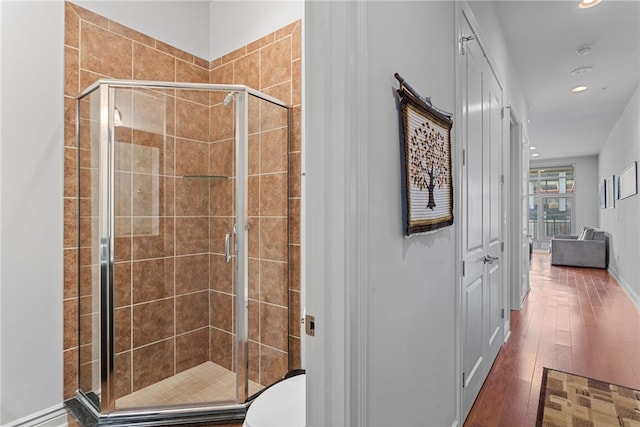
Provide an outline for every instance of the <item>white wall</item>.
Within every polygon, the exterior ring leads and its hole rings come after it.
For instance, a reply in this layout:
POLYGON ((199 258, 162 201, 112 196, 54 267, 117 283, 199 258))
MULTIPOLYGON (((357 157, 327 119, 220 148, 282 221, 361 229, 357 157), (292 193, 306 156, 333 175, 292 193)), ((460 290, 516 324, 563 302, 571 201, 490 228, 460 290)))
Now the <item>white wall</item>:
POLYGON ((152 37, 204 59, 210 60, 210 39, 210 0, 184 1, 115 1, 83 0, 74 2, 81 6, 152 37))
POLYGON ((369 293, 368 297, 369 341, 367 364, 368 386, 368 419, 371 425, 452 425, 456 415, 455 398, 455 305, 455 227, 450 227, 429 235, 407 238, 403 237, 399 128, 399 118, 393 90, 399 86, 393 76, 396 71, 423 96, 429 96, 437 107, 451 112, 455 111, 454 82, 454 2, 373 2, 367 5, 366 24, 368 53, 366 90, 369 108, 367 117, 368 165, 367 185, 369 189, 368 218, 369 293))
POLYGON ((153 2, 140 0, 127 1, 81 0, 74 2, 81 6, 171 45, 208 60, 215 59, 262 37, 292 22, 304 18, 304 0, 276 0, 248 1, 226 0, 159 1, 153 2))
POLYGON ((400 73, 412 86, 444 110, 454 111, 454 2, 395 1, 363 2, 327 2, 309 3, 306 10, 307 64, 306 167, 307 209, 307 310, 316 316, 316 336, 309 339, 308 412, 310 425, 416 425, 451 426, 456 418, 456 331, 455 226, 425 236, 403 237, 399 125, 394 72, 400 73))
POLYGON ((531 168, 558 166, 574 165, 576 189, 574 198, 575 222, 572 233, 578 233, 585 226, 598 226, 599 222, 598 185, 598 156, 585 156, 581 157, 556 159, 550 160, 533 160, 529 163, 531 168))
MULTIPOLYGON (((1 53, 2 43, 2 28, 3 16, 2 12, 3 8, 0 1, 0 234, 1 236, 2 224, 2 167, 2 110, 2 73, 3 75, 2 66, 2 57, 1 53)), ((2 312, 2 278, 1 274, 2 268, 2 240, 0 237, 0 425, 3 418, 2 391, 2 322, 3 317, 2 312)))
MULTIPOLYGON (((609 269, 630 294, 640 309, 640 243, 640 194, 623 200, 617 200, 615 209, 600 209, 600 227, 610 234, 610 262, 609 269)), ((635 91, 623 113, 607 139, 599 155, 598 173, 600 181, 613 174, 617 176, 621 171, 635 160, 640 163, 640 88, 635 91)))
POLYGON ((1 76, 0 81, 1 102, 0 163, 0 242, 2 249, 0 261, 0 386, 1 404, 0 424, 4 424, 61 403, 63 386, 62 309, 63 283, 63 86, 64 2, 2 1, 0 33, 1 76))
POLYGON ((231 52, 276 30, 290 23, 303 18, 304 14, 304 0, 252 1, 222 0, 213 0, 211 4, 210 17, 211 27, 209 59, 214 59, 231 52))

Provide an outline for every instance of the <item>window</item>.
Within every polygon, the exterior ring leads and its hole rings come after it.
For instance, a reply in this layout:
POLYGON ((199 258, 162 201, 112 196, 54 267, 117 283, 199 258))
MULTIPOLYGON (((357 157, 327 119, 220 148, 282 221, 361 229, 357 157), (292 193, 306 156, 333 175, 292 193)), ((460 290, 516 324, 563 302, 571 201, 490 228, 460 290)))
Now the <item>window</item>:
POLYGON ((572 233, 574 225, 574 206, 575 178, 573 166, 531 168, 529 172, 529 233, 533 239, 536 247, 547 247, 550 239, 555 235, 572 233))

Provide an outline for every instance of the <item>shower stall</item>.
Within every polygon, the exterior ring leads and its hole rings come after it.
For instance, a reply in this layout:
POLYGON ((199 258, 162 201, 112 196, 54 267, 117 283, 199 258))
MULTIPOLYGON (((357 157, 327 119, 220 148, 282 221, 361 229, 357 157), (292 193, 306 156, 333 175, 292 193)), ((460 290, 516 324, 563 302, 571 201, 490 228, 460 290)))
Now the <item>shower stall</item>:
POLYGON ((81 93, 77 101, 78 185, 78 250, 79 334, 78 392, 66 405, 85 425, 168 425, 243 419, 250 398, 288 373, 289 277, 288 153, 290 129, 290 111, 284 103, 246 86, 111 80, 99 80, 81 93))

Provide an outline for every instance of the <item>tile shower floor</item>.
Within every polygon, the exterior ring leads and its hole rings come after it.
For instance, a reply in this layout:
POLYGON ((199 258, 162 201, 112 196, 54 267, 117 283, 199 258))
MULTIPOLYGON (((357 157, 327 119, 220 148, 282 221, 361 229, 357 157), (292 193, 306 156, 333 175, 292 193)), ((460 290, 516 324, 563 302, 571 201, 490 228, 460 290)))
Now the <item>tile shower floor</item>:
MULTIPOLYGON (((136 407, 142 407, 200 403, 218 401, 235 401, 236 376, 233 372, 211 362, 204 363, 123 397, 116 400, 116 408, 120 409, 136 407)), ((264 388, 259 384, 249 380, 249 396, 264 388)))

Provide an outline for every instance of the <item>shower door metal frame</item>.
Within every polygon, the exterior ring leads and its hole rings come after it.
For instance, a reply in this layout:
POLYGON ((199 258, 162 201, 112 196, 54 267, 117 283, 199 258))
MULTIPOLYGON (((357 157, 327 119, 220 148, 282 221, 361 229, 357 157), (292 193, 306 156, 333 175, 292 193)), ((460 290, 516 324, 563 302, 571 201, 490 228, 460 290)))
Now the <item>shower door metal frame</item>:
MULTIPOLYGON (((93 419, 97 425, 125 422, 134 423, 143 422, 147 425, 170 425, 163 422, 196 421, 200 422, 243 419, 247 409, 248 389, 248 232, 250 226, 248 214, 248 96, 250 95, 287 109, 288 138, 291 130, 290 107, 282 101, 243 85, 229 85, 100 79, 81 92, 77 97, 78 111, 81 100, 96 90, 100 92, 99 175, 98 193, 99 231, 100 347, 100 408, 96 407, 80 388, 74 398, 66 402, 69 408, 93 419), (236 262, 236 354, 236 403, 215 405, 210 402, 182 407, 157 407, 117 410, 115 404, 114 297, 114 165, 115 129, 114 117, 115 93, 116 88, 216 90, 232 92, 235 96, 235 139, 236 157, 235 222, 234 226, 236 262)), ((79 116, 76 125, 76 136, 80 147, 79 116)))
POLYGON ((107 85, 100 85, 100 117, 99 172, 99 205, 98 209, 100 246, 99 253, 100 321, 100 355, 101 387, 100 400, 102 413, 110 413, 115 410, 114 345, 114 266, 115 262, 114 255, 115 244, 113 231, 114 227, 114 152, 115 140, 113 108, 108 107, 114 104, 116 90, 107 85), (103 144, 105 136, 108 142, 103 144))

